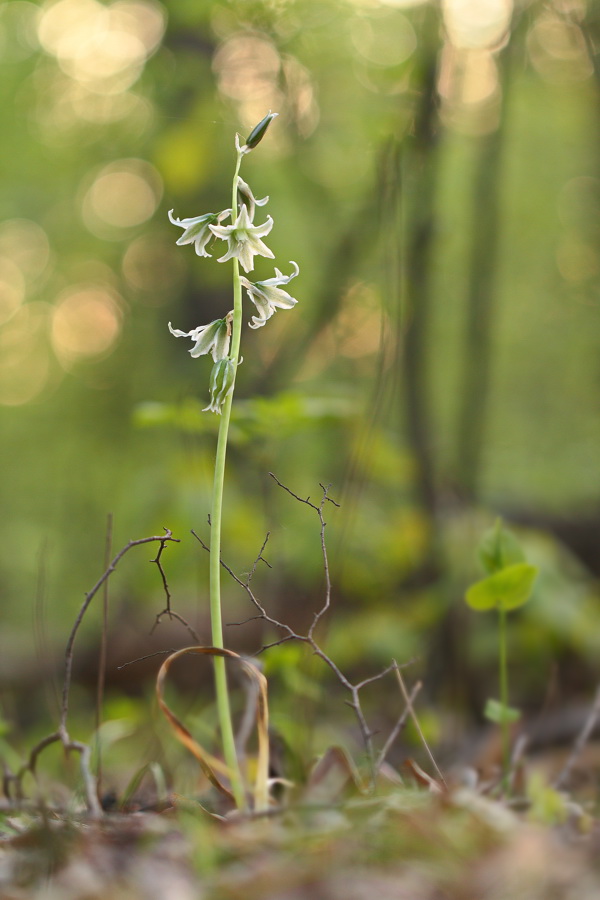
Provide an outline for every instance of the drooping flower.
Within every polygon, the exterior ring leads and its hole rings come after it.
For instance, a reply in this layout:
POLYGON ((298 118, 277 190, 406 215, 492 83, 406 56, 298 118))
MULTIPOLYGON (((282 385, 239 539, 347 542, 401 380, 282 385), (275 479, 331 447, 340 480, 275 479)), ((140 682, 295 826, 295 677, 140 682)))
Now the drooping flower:
POLYGON ((206 250, 206 246, 213 236, 210 230, 210 225, 217 225, 231 214, 231 209, 227 209, 217 214, 210 213, 200 216, 191 218, 179 219, 173 216, 173 210, 170 210, 168 214, 171 223, 184 229, 184 233, 179 238, 176 242, 177 245, 183 245, 191 243, 195 244, 195 251, 198 256, 212 257, 206 250))
POLYGON ((228 242, 228 249, 225 255, 218 259, 219 262, 225 262, 237 256, 244 271, 248 272, 253 269, 253 259, 256 254, 269 258, 274 258, 274 254, 260 239, 271 231, 273 220, 269 215, 264 225, 253 225, 249 216, 247 207, 243 204, 234 224, 223 226, 209 223, 209 228, 215 236, 228 242))
POLYGON ((210 381, 211 403, 202 411, 210 411, 221 415, 223 405, 227 397, 233 389, 235 381, 235 366, 232 360, 228 358, 224 358, 217 361, 213 367, 211 374, 210 381))
POLYGON ((195 341, 195 346, 188 352, 195 358, 210 353, 216 363, 228 356, 230 343, 233 312, 229 312, 225 318, 215 320, 207 325, 201 326, 186 333, 173 327, 169 321, 168 325, 170 332, 177 337, 188 337, 195 341))
POLYGON ((247 183, 238 175, 237 186, 238 195, 241 201, 247 208, 250 221, 253 222, 256 206, 264 206, 270 198, 267 196, 259 200, 255 198, 251 189, 247 183))
POLYGON ((276 308, 289 309, 296 305, 297 300, 279 286, 286 285, 299 274, 299 267, 295 262, 289 261, 295 271, 288 276, 284 276, 279 269, 275 267, 276 277, 253 283, 241 275, 240 281, 258 310, 258 316, 253 316, 249 326, 254 329, 262 327, 265 323, 275 312, 276 308))

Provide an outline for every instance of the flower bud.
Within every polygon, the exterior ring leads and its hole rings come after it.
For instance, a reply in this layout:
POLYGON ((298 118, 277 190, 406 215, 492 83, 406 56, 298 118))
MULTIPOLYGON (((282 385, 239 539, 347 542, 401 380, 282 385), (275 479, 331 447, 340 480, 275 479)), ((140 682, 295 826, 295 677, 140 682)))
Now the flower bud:
POLYGON ((231 359, 225 358, 217 361, 213 367, 210 378, 211 403, 202 411, 209 411, 221 414, 223 405, 228 396, 233 389, 235 378, 235 366, 231 359))
POLYGON ((277 117, 278 113, 269 112, 252 130, 245 143, 246 150, 252 150, 258 145, 264 136, 272 120, 277 117))

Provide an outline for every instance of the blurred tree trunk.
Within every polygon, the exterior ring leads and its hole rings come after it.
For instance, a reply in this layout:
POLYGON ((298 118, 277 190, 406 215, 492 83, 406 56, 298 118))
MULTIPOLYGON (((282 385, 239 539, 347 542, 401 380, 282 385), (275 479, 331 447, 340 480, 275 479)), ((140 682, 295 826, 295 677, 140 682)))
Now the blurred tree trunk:
POLYGON ((367 235, 376 233, 372 225, 375 212, 374 203, 377 193, 370 184, 357 213, 340 233, 339 239, 326 261, 319 283, 320 287, 312 301, 313 315, 302 335, 292 342, 283 344, 251 389, 254 393, 271 395, 288 385, 305 360, 307 354, 317 338, 338 315, 342 307, 345 288, 351 279, 357 263, 365 252, 365 240, 367 235))
POLYGON ((435 204, 439 166, 437 149, 439 124, 437 83, 440 23, 438 10, 430 6, 424 12, 421 33, 422 37, 419 97, 414 119, 413 135, 402 143, 397 159, 402 218, 398 257, 400 293, 400 308, 397 352, 398 356, 397 369, 402 379, 402 397, 407 441, 415 463, 415 486, 418 500, 429 521, 429 544, 424 555, 419 578, 435 578, 437 570, 436 495, 433 430, 428 365, 430 342, 432 251, 435 234, 435 204))
POLYGON ((501 105, 498 128, 480 138, 478 155, 473 182, 471 250, 463 354, 464 365, 458 422, 456 472, 458 489, 462 499, 476 503, 479 492, 493 357, 493 330, 495 318, 496 280, 501 224, 502 171, 506 130, 506 117, 508 93, 510 86, 510 63, 514 55, 517 32, 513 31, 506 47, 498 59, 501 105))

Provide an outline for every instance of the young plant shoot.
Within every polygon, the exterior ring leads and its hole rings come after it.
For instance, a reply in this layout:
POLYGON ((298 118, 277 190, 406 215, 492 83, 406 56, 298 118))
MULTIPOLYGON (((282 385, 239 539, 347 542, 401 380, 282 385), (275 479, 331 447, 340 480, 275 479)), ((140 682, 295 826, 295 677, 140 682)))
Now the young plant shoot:
POLYGON ((515 536, 498 519, 493 527, 483 537, 479 547, 479 560, 489 576, 469 587, 465 596, 466 603, 474 610, 481 611, 497 609, 499 619, 499 680, 500 700, 488 699, 485 710, 486 718, 501 726, 502 740, 503 775, 502 782, 505 793, 509 793, 510 751, 510 725, 519 719, 520 711, 509 706, 507 658, 506 613, 525 604, 530 598, 538 568, 527 563, 523 551, 515 536))
MULTIPOLYGON (((173 336, 190 338, 194 343, 190 353, 194 358, 210 354, 214 363, 209 381, 210 402, 204 410, 220 415, 214 474, 211 515, 210 552, 210 603, 212 643, 217 648, 224 648, 220 591, 222 506, 228 432, 237 370, 240 360, 240 344, 242 328, 242 294, 244 289, 256 312, 249 324, 252 329, 263 326, 278 309, 290 309, 298 302, 283 289, 299 272, 297 264, 291 261, 293 272, 286 276, 275 268, 275 277, 255 282, 239 274, 240 265, 246 274, 253 271, 256 255, 273 260, 274 254, 263 241, 273 228, 273 219, 269 215, 262 224, 254 224, 256 209, 265 205, 269 198, 256 199, 248 184, 239 175, 243 157, 257 147, 277 114, 269 112, 251 132, 243 145, 235 138, 236 160, 232 184, 231 207, 218 213, 210 213, 180 220, 169 213, 170 221, 184 230, 176 244, 193 244, 197 256, 212 257, 207 249, 214 238, 226 242, 226 252, 217 259, 219 263, 231 262, 233 279, 233 309, 221 318, 186 332, 169 327, 173 336)), ((224 658, 215 656, 214 663, 217 708, 225 759, 230 772, 232 791, 240 810, 246 807, 244 784, 236 755, 224 658)))

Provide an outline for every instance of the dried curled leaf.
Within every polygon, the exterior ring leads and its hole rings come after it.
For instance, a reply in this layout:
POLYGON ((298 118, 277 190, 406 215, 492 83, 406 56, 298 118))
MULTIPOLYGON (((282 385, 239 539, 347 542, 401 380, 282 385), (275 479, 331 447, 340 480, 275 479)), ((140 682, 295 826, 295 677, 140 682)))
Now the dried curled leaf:
POLYGON ((268 715, 267 681, 256 665, 249 660, 232 651, 215 647, 192 646, 174 652, 164 661, 157 676, 156 689, 158 703, 178 739, 193 755, 198 761, 203 772, 213 786, 234 804, 233 794, 222 782, 218 776, 229 778, 229 769, 223 761, 212 755, 201 746, 166 703, 164 699, 164 689, 166 677, 173 662, 186 654, 196 654, 222 657, 234 660, 240 664, 244 672, 258 686, 258 694, 256 718, 258 741, 258 752, 255 784, 253 789, 254 807, 255 811, 268 809, 269 799, 268 773, 269 767, 268 715))

